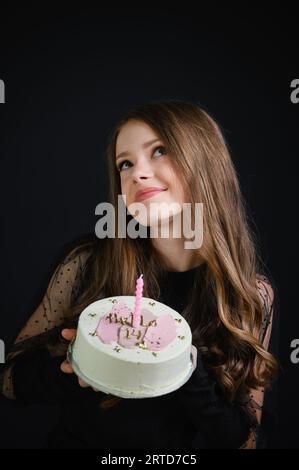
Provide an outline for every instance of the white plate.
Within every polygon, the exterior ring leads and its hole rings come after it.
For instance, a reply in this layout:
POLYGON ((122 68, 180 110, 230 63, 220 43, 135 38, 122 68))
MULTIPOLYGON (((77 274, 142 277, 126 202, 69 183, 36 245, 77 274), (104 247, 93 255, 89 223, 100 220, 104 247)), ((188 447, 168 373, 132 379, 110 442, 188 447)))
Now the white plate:
POLYGON ((123 398, 149 398, 157 396, 161 396, 172 392, 178 389, 188 381, 192 374, 194 370, 192 359, 192 352, 190 358, 190 368, 185 372, 187 373, 176 382, 161 389, 161 388, 154 392, 147 392, 143 391, 139 392, 131 392, 124 390, 117 390, 114 388, 109 388, 108 386, 95 381, 83 373, 78 366, 72 355, 72 350, 73 340, 69 346, 68 350, 67 355, 68 360, 77 376, 83 380, 89 385, 102 392, 123 398))

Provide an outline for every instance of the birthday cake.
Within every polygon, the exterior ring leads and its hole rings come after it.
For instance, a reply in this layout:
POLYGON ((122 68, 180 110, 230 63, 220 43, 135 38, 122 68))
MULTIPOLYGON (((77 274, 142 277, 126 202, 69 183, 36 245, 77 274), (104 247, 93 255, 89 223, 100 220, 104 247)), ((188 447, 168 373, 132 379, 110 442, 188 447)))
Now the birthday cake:
POLYGON ((126 398, 141 398, 152 397, 167 394, 181 387, 190 377, 193 371, 191 356, 192 334, 189 326, 185 319, 177 312, 166 305, 149 298, 144 297, 140 300, 139 319, 134 318, 134 311, 136 305, 134 296, 117 296, 93 302, 82 311, 79 319, 76 339, 69 347, 69 359, 76 374, 92 386, 106 393, 126 398))

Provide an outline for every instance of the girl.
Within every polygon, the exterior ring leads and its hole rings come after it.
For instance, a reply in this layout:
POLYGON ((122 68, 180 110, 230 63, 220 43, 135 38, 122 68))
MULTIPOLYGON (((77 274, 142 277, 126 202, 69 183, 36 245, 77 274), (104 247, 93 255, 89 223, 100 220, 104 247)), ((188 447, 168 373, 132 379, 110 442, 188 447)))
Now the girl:
MULTIPOLYGON (((107 150, 110 185, 110 201, 117 210, 121 194, 127 207, 126 224, 134 219, 146 230, 147 237, 101 238, 90 235, 76 243, 59 262, 40 304, 19 333, 10 349, 2 375, 2 389, 5 396, 26 403, 61 403, 61 418, 49 437, 47 447, 54 448, 251 448, 271 445, 271 434, 276 418, 272 403, 275 396, 273 384, 277 367, 276 359, 271 352, 275 351, 277 323, 277 301, 273 283, 266 274, 249 227, 236 173, 221 131, 215 121, 197 104, 175 100, 148 103, 128 112, 112 132, 107 150), (83 309, 94 300, 117 295, 134 295, 136 280, 141 272, 144 276, 144 296, 163 302, 182 314, 190 324, 197 353, 196 367, 189 381, 178 390, 164 396, 147 399, 124 399, 108 395, 91 388, 73 373, 72 367, 65 358, 68 342, 75 337, 78 317, 83 309), (176 223, 184 203, 203 203, 203 240, 200 247, 186 249, 185 236, 175 237, 150 236, 150 229, 170 223, 170 229, 176 223), (149 219, 150 206, 154 201, 157 208, 177 202, 179 208, 169 216, 157 209, 149 219), (141 215, 130 214, 129 205, 142 201, 146 211, 141 215), (134 428, 134 441, 129 440, 134 428)), ((118 222, 116 218, 116 231, 118 235, 118 222)))

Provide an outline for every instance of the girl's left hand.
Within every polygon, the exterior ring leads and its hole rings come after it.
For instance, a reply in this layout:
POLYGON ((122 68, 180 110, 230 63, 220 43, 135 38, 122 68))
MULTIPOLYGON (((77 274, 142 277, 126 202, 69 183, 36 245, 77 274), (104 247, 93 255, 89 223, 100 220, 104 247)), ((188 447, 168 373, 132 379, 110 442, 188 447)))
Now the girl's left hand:
POLYGON ((193 344, 191 347, 191 357, 193 365, 193 370, 195 370, 197 366, 197 349, 193 344))

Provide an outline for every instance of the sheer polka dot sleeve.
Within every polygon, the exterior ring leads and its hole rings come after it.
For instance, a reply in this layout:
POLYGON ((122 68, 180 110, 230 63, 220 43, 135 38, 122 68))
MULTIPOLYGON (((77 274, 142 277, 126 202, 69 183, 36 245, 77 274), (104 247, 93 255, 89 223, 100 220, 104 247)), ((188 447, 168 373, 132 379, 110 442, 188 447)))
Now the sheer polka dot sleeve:
POLYGON ((56 356, 61 355, 66 348, 60 334, 60 327, 67 319, 69 308, 76 299, 80 293, 82 277, 86 266, 86 262, 90 255, 90 250, 87 249, 79 252, 75 249, 57 266, 54 273, 51 278, 46 291, 40 303, 37 308, 29 318, 19 333, 14 342, 7 355, 4 367, 0 374, 0 389, 7 398, 15 399, 13 387, 11 370, 15 361, 18 356, 29 349, 40 347, 45 347, 52 356, 56 356))
MULTIPOLYGON (((260 335, 260 340, 265 350, 269 349, 272 327, 274 316, 274 292, 270 283, 265 276, 259 275, 257 279, 257 286, 261 301, 262 301, 264 314, 263 322, 260 335)), ((244 449, 253 449, 257 447, 257 443, 259 436, 261 424, 265 390, 261 387, 250 391, 250 400, 246 406, 248 411, 251 416, 251 429, 247 440, 242 447, 244 449)))

